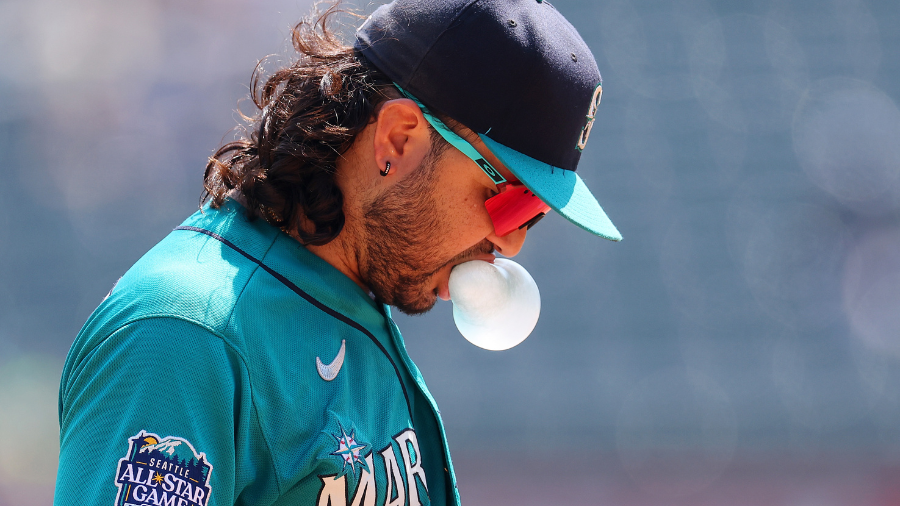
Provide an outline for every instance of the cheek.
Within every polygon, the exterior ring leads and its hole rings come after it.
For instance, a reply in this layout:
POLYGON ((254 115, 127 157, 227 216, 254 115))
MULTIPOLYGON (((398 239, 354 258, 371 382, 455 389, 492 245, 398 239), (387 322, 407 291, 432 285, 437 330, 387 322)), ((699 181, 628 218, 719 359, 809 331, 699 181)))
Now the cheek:
POLYGON ((476 235, 481 234, 486 235, 492 231, 493 227, 484 204, 485 197, 483 190, 473 191, 469 188, 461 188, 454 192, 443 193, 438 197, 441 199, 439 207, 444 215, 444 221, 452 223, 454 229, 467 230, 476 235))
MULTIPOLYGON (((458 241, 468 247, 482 240, 493 231, 493 226, 484 204, 489 192, 473 173, 475 169, 469 166, 472 162, 466 158, 461 163, 449 164, 442 171, 443 179, 437 188, 437 207, 442 215, 442 220, 458 241)), ((460 153, 460 157, 465 156, 460 153)))
POLYGON ((448 216, 448 233, 444 240, 451 243, 454 255, 469 249, 481 242, 493 231, 493 225, 485 208, 482 198, 471 197, 462 201, 452 213, 453 217, 448 216))

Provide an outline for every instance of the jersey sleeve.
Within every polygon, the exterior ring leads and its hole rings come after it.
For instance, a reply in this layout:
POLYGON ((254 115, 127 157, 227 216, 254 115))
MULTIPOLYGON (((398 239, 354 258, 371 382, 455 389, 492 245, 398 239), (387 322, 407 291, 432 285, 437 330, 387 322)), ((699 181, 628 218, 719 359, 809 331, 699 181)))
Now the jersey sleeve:
POLYGON ((246 500, 257 505, 267 503, 267 498, 277 493, 278 483, 254 407, 250 379, 240 353, 225 338, 197 324, 176 318, 147 318, 126 325, 92 346, 83 346, 79 355, 68 360, 60 393, 60 456, 54 506, 94 505, 163 504, 175 506, 223 506, 246 500))

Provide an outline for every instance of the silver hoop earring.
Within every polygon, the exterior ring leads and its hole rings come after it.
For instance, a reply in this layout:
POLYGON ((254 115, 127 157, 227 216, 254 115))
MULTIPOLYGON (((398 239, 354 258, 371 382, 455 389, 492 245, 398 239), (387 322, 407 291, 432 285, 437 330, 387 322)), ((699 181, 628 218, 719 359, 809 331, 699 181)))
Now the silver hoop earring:
POLYGON ((390 173, 391 167, 391 163, 386 161, 386 165, 384 169, 380 171, 380 175, 382 176, 386 176, 390 173))

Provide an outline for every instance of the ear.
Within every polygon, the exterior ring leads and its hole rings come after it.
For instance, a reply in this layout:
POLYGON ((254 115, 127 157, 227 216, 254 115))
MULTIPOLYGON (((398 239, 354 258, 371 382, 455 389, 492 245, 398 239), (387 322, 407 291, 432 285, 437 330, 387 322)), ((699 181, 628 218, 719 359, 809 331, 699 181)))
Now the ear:
POLYGON ((418 106, 412 100, 403 98, 388 101, 383 104, 377 116, 374 138, 374 155, 376 166, 371 170, 382 171, 389 161, 392 166, 387 178, 398 180, 419 168, 431 149, 430 131, 427 122, 418 106))

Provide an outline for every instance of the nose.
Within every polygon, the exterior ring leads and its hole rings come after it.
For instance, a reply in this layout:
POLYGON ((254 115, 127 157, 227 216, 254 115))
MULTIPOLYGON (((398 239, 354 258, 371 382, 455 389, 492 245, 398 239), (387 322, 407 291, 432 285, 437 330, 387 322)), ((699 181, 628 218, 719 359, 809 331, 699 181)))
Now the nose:
POLYGON ((500 253, 507 257, 513 257, 520 252, 525 240, 527 232, 527 228, 521 228, 502 236, 497 236, 493 231, 485 238, 489 241, 494 244, 496 250, 500 253))

